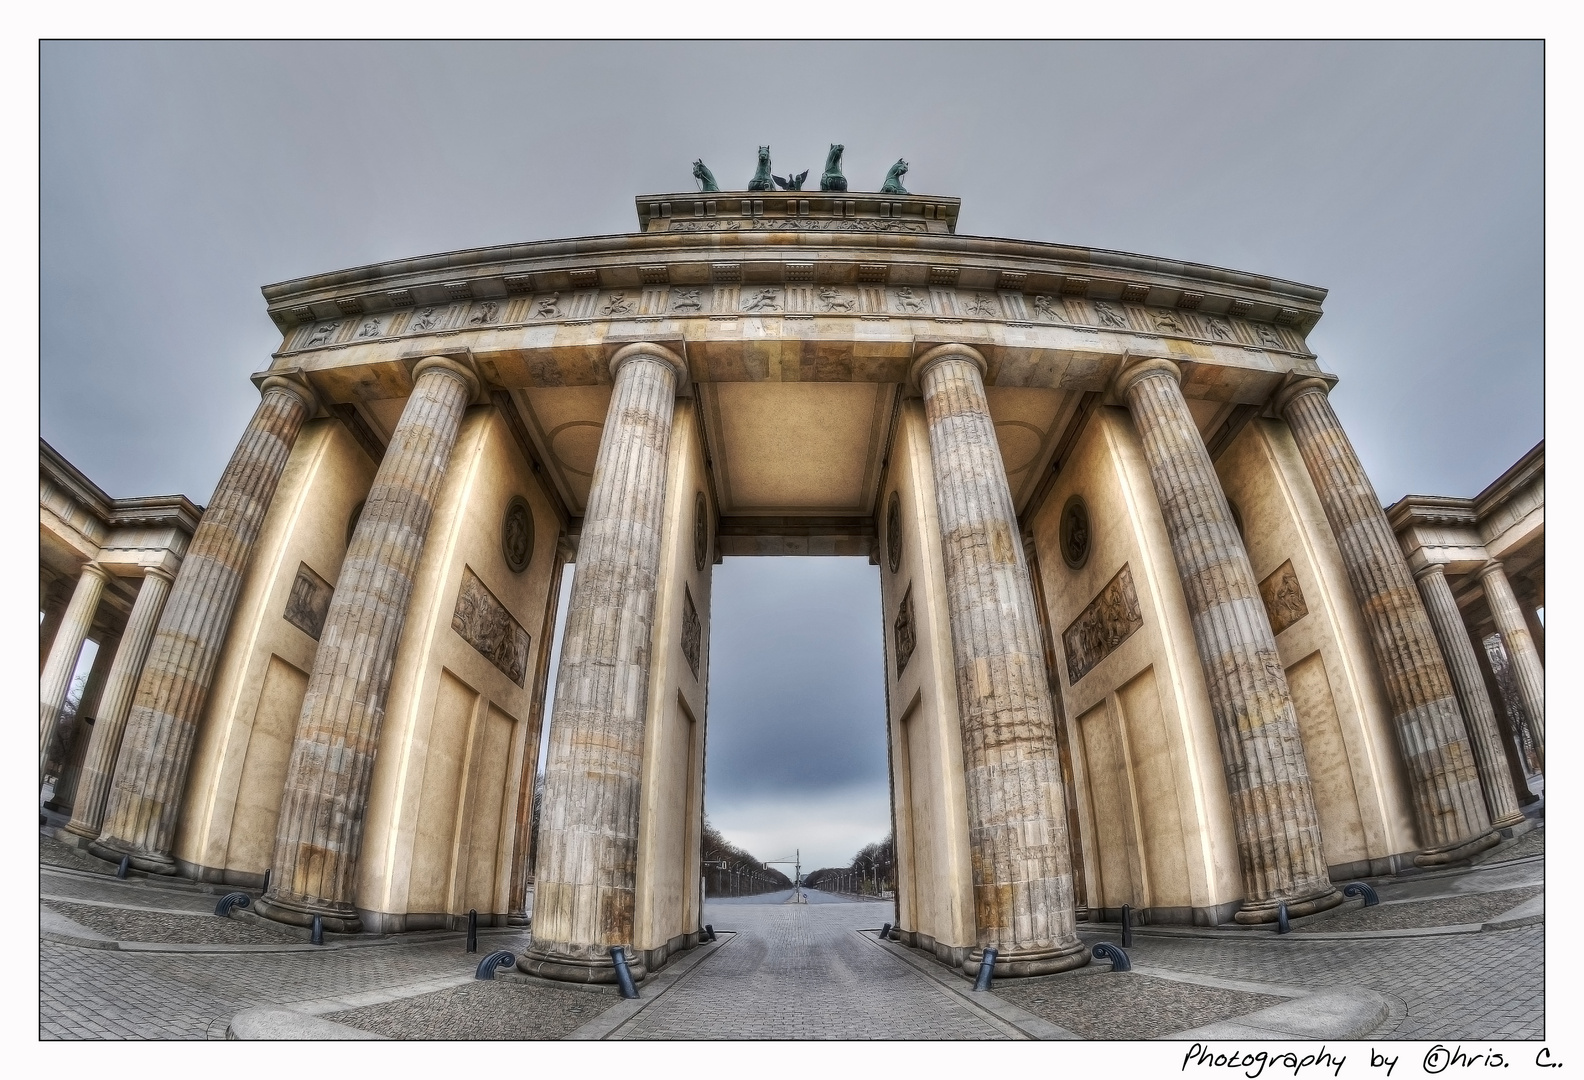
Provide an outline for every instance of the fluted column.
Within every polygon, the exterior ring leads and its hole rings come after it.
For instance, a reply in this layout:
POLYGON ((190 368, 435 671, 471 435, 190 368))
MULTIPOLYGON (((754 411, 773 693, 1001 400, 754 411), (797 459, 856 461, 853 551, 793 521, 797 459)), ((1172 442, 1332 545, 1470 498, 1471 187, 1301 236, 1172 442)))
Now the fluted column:
POLYGON ((40 737, 39 764, 41 779, 56 726, 70 688, 70 683, 84 642, 92 624, 108 575, 97 563, 89 562, 83 568, 54 639, 40 681, 40 737))
POLYGON ((1461 705, 1492 825, 1500 830, 1525 820, 1518 803, 1494 710, 1457 604, 1441 564, 1430 564, 1416 573, 1415 577, 1461 705))
POLYGON ((100 834, 111 780, 132 700, 140 674, 174 578, 165 569, 154 567, 146 571, 109 672, 78 782, 72 817, 65 830, 91 840, 100 834))
POLYGON ((398 644, 415 576, 431 523, 434 503, 447 471, 464 412, 479 391, 477 376, 458 361, 430 356, 414 366, 414 386, 382 460, 350 542, 326 617, 288 762, 272 862, 272 886, 257 906, 260 913, 282 922, 307 925, 319 914, 329 929, 353 933, 361 927, 352 895, 370 782, 398 644))
POLYGON ((1523 614, 1500 561, 1492 560, 1480 569, 1481 582, 1497 629, 1510 660, 1512 670, 1523 702, 1537 750, 1543 760, 1545 736, 1544 719, 1545 701, 1544 670, 1523 614))
POLYGON ((1232 809, 1245 897, 1234 918, 1245 923, 1276 921, 1281 903, 1287 903, 1289 915, 1307 914, 1339 904, 1342 898, 1331 885, 1296 714, 1267 613, 1242 542, 1209 455, 1180 390, 1180 370, 1168 360, 1140 361, 1122 372, 1115 389, 1126 400, 1139 433, 1187 603, 1217 731, 1232 809))
POLYGON ((599 449, 578 551, 554 699, 535 873, 534 942, 521 963, 532 974, 576 982, 615 982, 609 948, 623 945, 637 978, 646 972, 632 949, 639 800, 652 635, 666 491, 667 456, 678 384, 687 373, 679 358, 659 346, 634 343, 612 357, 613 390, 599 449))
MULTIPOLYGON (((72 809, 87 751, 95 725, 94 721, 105 684, 120 642, 120 635, 108 633, 98 641, 98 649, 75 709, 74 721, 68 744, 63 741, 61 769, 51 798, 45 807, 65 812, 72 809)), ((55 738, 63 738, 58 722, 55 738)))
POLYGON ((1035 603, 1010 491, 983 386, 984 359, 975 349, 955 344, 934 348, 914 363, 913 378, 923 394, 936 496, 962 743, 977 946, 964 961, 965 970, 976 971, 984 948, 998 948, 997 975, 1033 976, 1082 966, 1089 957, 1076 935, 1074 890, 1061 773, 1035 603))
POLYGON ((1500 841, 1491 827, 1467 730, 1436 638, 1398 542, 1388 522, 1375 491, 1328 400, 1329 385, 1311 377, 1294 382, 1278 394, 1275 406, 1288 422, 1336 537, 1355 598, 1360 606, 1391 707, 1399 746, 1410 779, 1411 797, 1422 850, 1413 859, 1421 867, 1464 860, 1500 841))
POLYGON ((261 401, 220 479, 176 576, 140 677, 113 774, 102 831, 89 850, 112 861, 129 854, 132 865, 150 872, 174 873, 177 867, 170 853, 200 718, 240 591, 242 579, 265 516, 301 427, 318 407, 314 392, 298 379, 276 375, 263 380, 261 401))

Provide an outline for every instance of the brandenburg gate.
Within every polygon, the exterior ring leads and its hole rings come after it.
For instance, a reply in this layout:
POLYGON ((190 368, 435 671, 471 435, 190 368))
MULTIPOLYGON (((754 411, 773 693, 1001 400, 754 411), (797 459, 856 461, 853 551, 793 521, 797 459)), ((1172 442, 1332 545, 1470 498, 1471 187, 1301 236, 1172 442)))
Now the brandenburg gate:
POLYGON ((880 565, 900 928, 907 943, 970 971, 995 946, 999 977, 1055 972, 1087 962, 1074 923, 1131 905, 1153 923, 1261 923, 1338 904, 1334 880, 1468 860, 1522 820, 1490 707, 1450 672, 1413 574, 1327 395, 1334 381, 1307 346, 1325 291, 1252 273, 1090 248, 958 235, 959 200, 905 192, 900 161, 880 193, 790 188, 717 191, 639 196, 635 232, 450 252, 307 277, 263 289, 282 344, 256 382, 261 396, 165 599, 106 785, 75 809, 71 828, 95 854, 146 870, 266 890, 258 910, 285 923, 376 934, 455 925, 471 908, 496 926, 533 920, 523 971, 562 980, 612 982, 612 946, 623 946, 639 979, 697 941, 712 569, 726 555, 863 555, 880 565), (529 865, 532 794, 546 700, 553 700, 537 860, 529 865), (576 562, 558 680, 547 686, 558 586, 566 561, 576 562))

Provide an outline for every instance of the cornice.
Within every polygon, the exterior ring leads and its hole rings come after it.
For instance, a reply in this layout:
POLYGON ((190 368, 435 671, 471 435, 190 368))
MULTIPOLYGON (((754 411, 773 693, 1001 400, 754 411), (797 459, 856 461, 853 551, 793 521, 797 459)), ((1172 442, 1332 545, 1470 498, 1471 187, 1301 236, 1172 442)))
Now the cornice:
POLYGON ((1481 518, 1487 516, 1493 508, 1503 502, 1544 473, 1544 439, 1529 451, 1499 477, 1473 498, 1472 503, 1481 518))
POLYGON ((1473 527, 1477 525, 1478 519, 1472 499, 1443 496, 1408 495, 1386 509, 1387 518, 1394 531, 1400 534, 1407 529, 1416 525, 1453 525, 1473 527))

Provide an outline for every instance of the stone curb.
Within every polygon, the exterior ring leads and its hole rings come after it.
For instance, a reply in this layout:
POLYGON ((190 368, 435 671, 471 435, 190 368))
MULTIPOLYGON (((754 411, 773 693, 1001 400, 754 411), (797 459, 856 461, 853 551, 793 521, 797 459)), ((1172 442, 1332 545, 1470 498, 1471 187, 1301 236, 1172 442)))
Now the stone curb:
POLYGON ((1063 1041, 1082 1040, 1080 1036, 989 992, 977 992, 964 988, 965 979, 930 957, 915 955, 915 951, 900 943, 879 940, 878 931, 855 931, 859 936, 885 951, 934 983, 945 992, 956 998, 978 1016, 1014 1040, 1063 1041))
POLYGON ((1364 1038, 1374 1033, 1391 1015, 1390 1003, 1385 995, 1361 987, 1317 992, 1229 1020, 1169 1034, 1153 1041, 1306 1040, 1348 1040, 1364 1038))
POLYGON ((226 1031, 227 1040, 267 1040, 274 1041, 297 1040, 320 1041, 388 1041, 386 1037, 332 1021, 325 1020, 317 1016, 278 1006, 259 1006, 243 1010, 233 1015, 226 1031))
POLYGON ((716 931, 719 940, 698 946, 676 961, 644 981, 639 990, 642 996, 638 999, 621 999, 611 1007, 562 1038, 568 1041, 592 1041, 622 1038, 621 1029, 629 1024, 643 1011, 695 970, 706 959, 737 938, 736 931, 716 931))

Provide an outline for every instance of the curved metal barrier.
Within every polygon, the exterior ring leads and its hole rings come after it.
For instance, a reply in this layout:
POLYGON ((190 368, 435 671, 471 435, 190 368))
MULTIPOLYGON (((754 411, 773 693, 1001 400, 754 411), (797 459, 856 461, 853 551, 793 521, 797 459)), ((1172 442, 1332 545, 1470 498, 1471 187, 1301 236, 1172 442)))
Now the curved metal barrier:
POLYGON ((509 968, 515 966, 515 956, 510 950, 499 950, 488 955, 481 960, 477 968, 475 976, 476 980, 493 980, 498 969, 503 968, 509 968))
POLYGON ((237 891, 226 894, 218 901, 214 912, 217 916, 228 917, 233 907, 250 907, 252 898, 246 893, 237 891))
POLYGON ((1364 906, 1374 906, 1380 903, 1376 890, 1369 884, 1362 882, 1355 882, 1344 886, 1342 890, 1344 897, 1362 896, 1364 900, 1364 906))
POLYGON ((1131 964, 1127 953, 1120 947, 1108 942, 1102 942, 1093 946, 1091 954, 1094 959, 1110 961, 1112 972, 1131 971, 1131 964))

